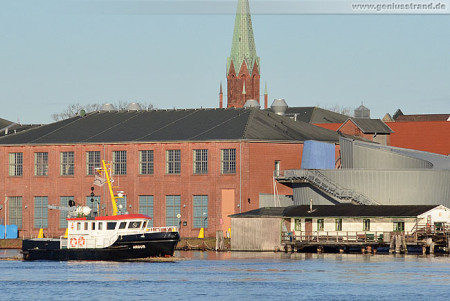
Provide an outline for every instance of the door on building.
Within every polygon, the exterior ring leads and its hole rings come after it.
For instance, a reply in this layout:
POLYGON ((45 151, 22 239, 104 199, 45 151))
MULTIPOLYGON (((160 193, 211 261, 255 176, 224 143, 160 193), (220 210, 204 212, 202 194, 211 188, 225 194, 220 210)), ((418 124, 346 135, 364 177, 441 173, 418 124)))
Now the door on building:
POLYGON ((307 241, 311 240, 312 236, 312 219, 305 219, 305 237, 307 241))
POLYGON ((235 213, 234 211, 235 209, 235 190, 233 189, 222 189, 221 192, 221 224, 223 232, 225 237, 228 237, 230 234, 229 230, 231 226, 231 220, 228 216, 235 213))

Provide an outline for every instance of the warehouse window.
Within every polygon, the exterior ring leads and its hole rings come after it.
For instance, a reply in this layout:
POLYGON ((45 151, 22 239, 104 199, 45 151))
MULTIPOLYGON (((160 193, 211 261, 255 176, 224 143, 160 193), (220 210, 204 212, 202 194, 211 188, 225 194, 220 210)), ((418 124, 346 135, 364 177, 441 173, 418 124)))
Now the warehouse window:
POLYGON ((97 216, 98 215, 102 215, 100 214, 101 206, 101 202, 100 204, 101 199, 100 196, 93 196, 93 197, 89 195, 90 196, 86 196, 86 206, 90 208, 91 208, 93 214, 97 216))
POLYGON ((370 219, 363 219, 363 231, 370 231, 370 219))
POLYGON ((279 177, 280 175, 280 162, 279 160, 275 160, 274 163, 274 175, 275 177, 279 177))
POLYGON ((196 228, 208 228, 208 196, 206 195, 196 195, 194 196, 193 197, 193 227, 196 228))
POLYGON ((139 213, 142 214, 146 215, 152 218, 149 222, 148 227, 153 227, 153 207, 154 197, 151 195, 143 195, 139 196, 139 213))
POLYGON ((166 198, 166 226, 170 227, 171 226, 178 226, 178 219, 177 215, 180 214, 181 204, 181 199, 180 195, 167 195, 166 198))
POLYGON ((222 149, 221 152, 221 173, 224 174, 231 174, 236 173, 236 149, 222 149))
POLYGON ((118 175, 126 175, 127 173, 127 152, 125 151, 113 151, 113 174, 118 175))
POLYGON ((48 197, 42 196, 36 196, 38 197, 34 197, 34 228, 48 228, 48 197))
POLYGON ((65 209, 69 207, 69 202, 70 200, 74 200, 74 197, 72 196, 61 196, 60 199, 60 206, 59 215, 60 213, 59 226, 61 228, 67 228, 68 224, 67 223, 68 211, 66 210, 65 209))
POLYGON ((169 174, 180 174, 181 170, 181 151, 179 150, 167 150, 166 153, 166 173, 169 174))
POLYGON ((144 151, 139 151, 139 174, 145 175, 148 174, 153 174, 154 172, 154 157, 153 150, 142 150, 144 151))
POLYGON ((336 219, 335 222, 335 227, 336 231, 342 231, 342 219, 336 219))
POLYGON ((12 224, 17 225, 18 229, 22 227, 22 197, 20 196, 16 196, 14 197, 9 197, 7 198, 9 214, 9 224, 12 224))
POLYGON ((197 149, 193 151, 193 173, 196 174, 207 174, 208 172, 208 150, 206 149, 197 149))
POLYGON ((94 169, 102 167, 99 165, 101 164, 100 159, 100 151, 90 151, 86 152, 86 174, 89 175, 94 175, 96 170, 94 169))
POLYGON ((17 153, 9 153, 9 176, 22 176, 23 172, 23 153, 19 152, 17 153))
POLYGON ((324 219, 318 219, 317 222, 317 231, 324 231, 324 219))
POLYGON ((60 174, 63 176, 70 176, 74 175, 74 152, 61 152, 60 155, 60 174))
POLYGON ((48 174, 48 152, 36 152, 35 155, 35 176, 47 176, 48 174))

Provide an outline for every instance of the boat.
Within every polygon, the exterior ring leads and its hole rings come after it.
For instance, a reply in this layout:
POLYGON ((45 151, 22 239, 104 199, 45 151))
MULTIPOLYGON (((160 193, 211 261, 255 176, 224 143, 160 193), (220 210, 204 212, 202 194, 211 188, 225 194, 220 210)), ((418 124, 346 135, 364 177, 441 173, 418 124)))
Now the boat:
MULTIPOLYGON (((70 208, 66 208, 71 216, 67 218, 68 226, 66 234, 58 238, 40 238, 24 239, 22 245, 23 260, 53 260, 62 261, 75 260, 116 261, 152 257, 173 256, 177 244, 180 239, 178 227, 151 227, 151 217, 141 214, 118 214, 116 199, 121 197, 120 193, 116 196, 113 191, 106 164, 103 160, 103 167, 99 172, 104 172, 111 197, 113 212, 112 216, 98 216, 87 206, 74 206, 74 202, 69 202, 70 208)), ((93 196, 93 186, 91 196, 93 196)))

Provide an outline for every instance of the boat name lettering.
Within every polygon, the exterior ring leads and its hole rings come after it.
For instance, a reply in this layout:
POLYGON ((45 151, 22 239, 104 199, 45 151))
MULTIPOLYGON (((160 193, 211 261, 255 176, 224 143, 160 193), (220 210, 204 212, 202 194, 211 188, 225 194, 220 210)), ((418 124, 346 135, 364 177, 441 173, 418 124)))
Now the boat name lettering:
POLYGON ((133 249, 145 249, 145 245, 133 245, 133 249))

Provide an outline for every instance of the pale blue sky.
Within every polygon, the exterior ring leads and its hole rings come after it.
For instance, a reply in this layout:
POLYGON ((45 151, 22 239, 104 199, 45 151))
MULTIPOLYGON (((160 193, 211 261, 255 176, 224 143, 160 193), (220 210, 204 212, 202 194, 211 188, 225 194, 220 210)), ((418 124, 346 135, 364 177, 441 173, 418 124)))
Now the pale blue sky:
MULTIPOLYGON (((151 103, 158 108, 183 108, 218 107, 218 94, 220 81, 226 89, 226 60, 230 53, 236 1, 220 1, 225 9, 217 11, 217 6, 200 11, 207 1, 186 1, 171 14, 170 8, 155 8, 155 2, 149 5, 148 1, 98 1, 93 6, 89 1, 23 0, 2 0, 0 4, 0 88, 1 118, 24 123, 47 123, 52 121, 51 114, 60 112, 70 104, 108 103, 120 101, 135 101, 151 103)), ((267 81, 270 105, 274 98, 284 98, 289 106, 328 106, 338 105, 354 108, 363 102, 371 111, 372 118, 382 118, 385 113, 394 113, 399 107, 406 114, 433 113, 450 113, 450 15, 372 15, 350 14, 306 14, 287 6, 272 14, 267 14, 263 7, 271 7, 275 1, 250 1, 255 40, 258 55, 261 59, 261 93, 267 81)))

